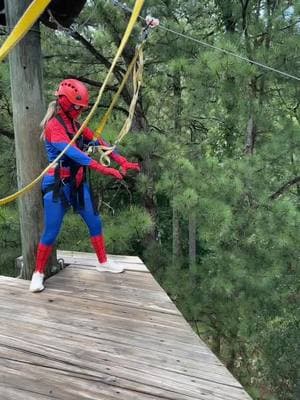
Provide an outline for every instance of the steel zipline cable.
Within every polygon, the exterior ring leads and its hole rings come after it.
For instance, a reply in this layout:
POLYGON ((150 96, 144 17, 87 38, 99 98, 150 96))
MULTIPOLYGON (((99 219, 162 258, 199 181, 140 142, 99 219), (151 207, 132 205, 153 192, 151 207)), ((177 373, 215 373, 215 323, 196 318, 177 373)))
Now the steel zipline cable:
POLYGON ((235 53, 216 46, 212 45, 179 32, 177 32, 173 30, 160 25, 159 27, 164 30, 168 32, 172 33, 190 40, 207 47, 224 53, 250 63, 271 71, 282 75, 286 77, 300 81, 300 77, 293 75, 277 69, 264 64, 254 60, 248 58, 235 53))
MULTIPOLYGON (((260 62, 251 59, 233 52, 219 47, 208 43, 185 34, 166 27, 161 24, 157 28, 167 32, 168 32, 178 36, 194 42, 201 45, 223 53, 239 59, 243 61, 249 62, 249 63, 265 69, 279 74, 288 78, 300 81, 300 77, 285 72, 269 66, 260 62)), ((111 0, 113 4, 123 10, 124 12, 131 13, 132 11, 126 4, 122 3, 118 0, 111 0)), ((139 19, 146 21, 144 17, 139 16, 139 19)))

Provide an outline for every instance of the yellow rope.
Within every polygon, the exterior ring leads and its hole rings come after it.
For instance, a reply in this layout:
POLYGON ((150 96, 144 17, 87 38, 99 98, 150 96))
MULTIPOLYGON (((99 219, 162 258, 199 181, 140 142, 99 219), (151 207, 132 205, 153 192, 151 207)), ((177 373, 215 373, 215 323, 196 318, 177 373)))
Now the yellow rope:
POLYGON ((137 50, 129 66, 128 67, 127 71, 123 78, 122 82, 113 98, 111 103, 108 109, 102 118, 95 132, 95 135, 98 139, 102 134, 104 129, 112 113, 113 109, 117 102, 124 87, 136 64, 137 60, 139 56, 139 52, 137 50))
POLYGON ((124 137, 129 131, 132 123, 141 85, 142 85, 142 81, 144 62, 144 58, 143 53, 144 41, 138 46, 137 46, 135 54, 128 68, 127 72, 124 76, 123 80, 117 92, 114 96, 111 103, 109 108, 105 114, 102 118, 96 130, 95 135, 98 139, 100 137, 112 113, 114 107, 130 75, 132 72, 133 78, 133 96, 129 108, 129 112, 128 116, 121 129, 113 145, 114 146, 106 146, 102 145, 98 146, 98 150, 103 153, 100 158, 100 162, 104 165, 110 165, 110 160, 108 156, 114 151, 116 147, 121 141, 124 137))
POLYGON ((47 7, 52 0, 34 0, 27 9, 10 34, 3 44, 0 49, 0 62, 4 59, 12 49, 26 34, 32 26, 38 19, 39 17, 47 7))
POLYGON ((72 146, 88 124, 96 111, 101 99, 106 86, 107 86, 113 70, 114 69, 121 54, 127 42, 137 20, 144 3, 144 0, 136 0, 136 2, 132 14, 125 32, 117 52, 106 77, 98 94, 96 101, 88 115, 78 131, 73 138, 65 148, 53 162, 48 165, 36 179, 26 186, 15 193, 11 195, 4 198, 0 199, 0 206, 8 203, 14 200, 25 193, 32 189, 33 186, 40 181, 47 172, 56 165, 56 164, 71 146, 72 146))
POLYGON ((139 95, 139 93, 142 83, 143 70, 144 64, 144 60, 142 48, 141 47, 138 51, 139 58, 138 65, 136 65, 133 71, 133 92, 134 92, 133 96, 132 101, 129 108, 129 114, 115 142, 115 146, 116 145, 121 142, 121 141, 128 132, 131 126, 134 115, 134 113, 138 99, 139 95))

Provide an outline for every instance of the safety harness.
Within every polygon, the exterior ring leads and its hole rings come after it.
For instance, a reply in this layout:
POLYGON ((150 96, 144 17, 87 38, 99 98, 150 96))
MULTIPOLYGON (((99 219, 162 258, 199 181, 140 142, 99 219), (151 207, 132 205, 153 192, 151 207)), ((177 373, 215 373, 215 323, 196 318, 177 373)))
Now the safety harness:
MULTIPOLYGON (((54 169, 54 183, 48 187, 43 192, 43 194, 53 191, 53 201, 56 202, 61 201, 64 207, 68 208, 70 205, 64 192, 64 184, 70 184, 71 188, 71 203, 75 212, 84 208, 84 184, 87 180, 86 177, 87 167, 79 165, 66 155, 65 156, 66 161, 62 159, 58 162, 54 169), (79 184, 77 184, 76 177, 77 174, 81 168, 84 170, 79 184), (69 168, 70 174, 64 174, 65 168, 69 168)), ((60 115, 56 115, 55 118, 63 127, 70 140, 74 138, 74 133, 69 132, 65 122, 60 115)), ((85 150, 84 138, 81 134, 76 141, 76 145, 81 151, 85 150)), ((75 133, 80 127, 80 123, 76 121, 71 121, 75 125, 74 127, 75 133)), ((92 201, 95 214, 97 214, 93 199, 92 190, 91 191, 92 201)), ((89 180, 89 184, 91 187, 90 180, 89 180)))

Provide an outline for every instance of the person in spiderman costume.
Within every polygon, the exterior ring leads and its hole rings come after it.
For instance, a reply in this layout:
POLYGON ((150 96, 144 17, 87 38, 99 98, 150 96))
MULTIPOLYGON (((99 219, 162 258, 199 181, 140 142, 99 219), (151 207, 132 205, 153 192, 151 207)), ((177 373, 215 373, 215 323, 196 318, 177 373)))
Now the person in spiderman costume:
MULTIPOLYGON (((36 257, 36 267, 32 277, 30 288, 30 292, 41 292, 44 288, 44 279, 46 266, 62 224, 64 216, 70 205, 78 212, 88 227, 91 241, 96 253, 99 263, 95 268, 99 271, 117 273, 123 272, 123 268, 116 265, 111 261, 107 259, 101 219, 94 207, 90 188, 85 178, 86 169, 89 168, 101 174, 113 177, 118 180, 123 179, 129 169, 140 171, 140 164, 128 162, 126 158, 114 151, 109 157, 121 167, 120 172, 116 169, 102 165, 88 156, 83 150, 89 145, 109 145, 101 139, 95 140, 93 131, 86 127, 75 143, 66 152, 54 168, 50 169, 43 179, 42 188, 44 207, 44 231, 39 242, 36 257)), ((49 162, 53 161, 66 147, 81 125, 77 120, 83 110, 88 107, 89 95, 87 88, 82 82, 74 79, 66 79, 61 82, 58 89, 55 93, 57 100, 49 104, 48 110, 41 124, 43 131, 43 137, 49 162)))

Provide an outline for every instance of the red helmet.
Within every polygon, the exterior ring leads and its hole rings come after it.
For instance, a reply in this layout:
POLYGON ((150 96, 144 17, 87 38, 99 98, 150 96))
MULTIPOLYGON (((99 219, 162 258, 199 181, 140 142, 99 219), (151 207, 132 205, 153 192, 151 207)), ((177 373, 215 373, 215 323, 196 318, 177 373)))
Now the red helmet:
POLYGON ((58 89, 55 93, 56 96, 62 96, 62 95, 66 96, 71 103, 82 107, 87 107, 89 102, 89 95, 88 91, 86 87, 81 81, 74 79, 65 79, 59 84, 59 88, 58 89))

